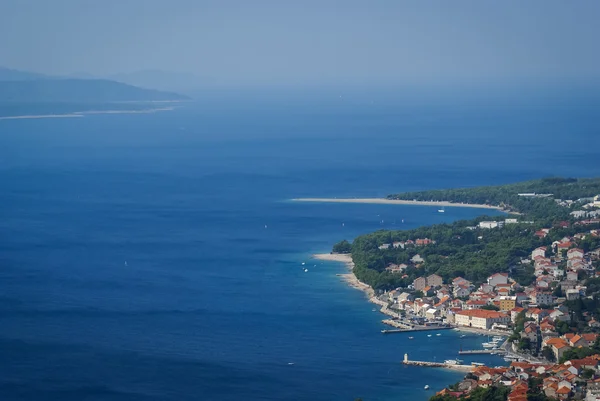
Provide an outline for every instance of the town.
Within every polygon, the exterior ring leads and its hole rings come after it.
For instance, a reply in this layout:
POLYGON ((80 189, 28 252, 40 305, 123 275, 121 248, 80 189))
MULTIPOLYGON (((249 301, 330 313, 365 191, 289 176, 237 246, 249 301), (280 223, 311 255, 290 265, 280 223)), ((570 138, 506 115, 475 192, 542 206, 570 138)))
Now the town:
MULTIPOLYGON (((584 399, 588 401, 600 401, 600 196, 568 201, 534 193, 519 193, 519 197, 561 207, 569 213, 543 227, 531 221, 519 221, 514 214, 502 219, 479 220, 470 226, 453 226, 447 236, 415 237, 379 243, 374 251, 368 241, 403 236, 379 232, 358 240, 353 248, 353 258, 367 267, 362 275, 381 287, 370 300, 382 306, 381 311, 390 317, 382 321, 395 329, 382 331, 390 333, 424 330, 454 329, 493 335, 495 340, 483 344, 484 350, 466 351, 502 354, 510 366, 492 367, 475 364, 471 367, 462 365, 469 371, 464 380, 438 392, 431 400, 467 399, 477 392, 496 391, 510 401, 557 399, 584 399), (494 266, 495 272, 482 279, 470 280, 461 275, 431 273, 431 259, 442 266, 438 271, 445 272, 443 265, 452 256, 444 256, 438 238, 448 243, 471 231, 476 237, 475 241, 483 242, 495 232, 494 241, 475 249, 475 253, 483 252, 489 244, 496 245, 502 231, 513 226, 520 228, 510 231, 511 241, 521 244, 534 244, 524 254, 524 248, 515 248, 512 254, 522 254, 501 270, 494 266), (377 277, 372 274, 382 259, 386 265, 377 277), (394 289, 384 288, 390 282, 404 283, 394 289), (439 249, 434 252, 427 251, 429 247, 439 249), (404 262, 388 262, 395 258, 404 262), (354 251, 358 249, 359 257, 355 258, 354 251)), ((445 365, 416 361, 411 363, 405 355, 405 362, 423 366, 445 365)))

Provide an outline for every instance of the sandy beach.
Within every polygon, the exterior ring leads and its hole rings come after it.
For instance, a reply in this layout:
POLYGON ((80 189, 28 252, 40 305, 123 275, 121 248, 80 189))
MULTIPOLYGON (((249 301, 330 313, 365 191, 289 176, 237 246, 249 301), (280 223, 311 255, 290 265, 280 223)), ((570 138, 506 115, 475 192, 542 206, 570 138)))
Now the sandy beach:
POLYGON ((86 116, 84 115, 107 114, 146 114, 159 112, 166 111, 171 111, 175 109, 175 107, 163 107, 161 108, 146 109, 136 110, 101 110, 93 111, 95 110, 80 112, 76 112, 64 114, 33 115, 8 116, 0 117, 0 120, 31 119, 60 118, 78 118, 86 116))
POLYGON ((338 275, 350 286, 354 288, 358 289, 362 291, 366 294, 368 298, 373 299, 375 294, 373 289, 368 285, 358 280, 352 271, 354 264, 352 258, 350 254, 341 254, 328 253, 324 254, 316 254, 312 256, 314 259, 321 260, 338 262, 343 263, 346 265, 350 272, 343 274, 338 275))
POLYGON ((0 117, 0 120, 4 120, 25 119, 33 119, 56 118, 72 118, 83 117, 83 115, 75 113, 71 113, 73 114, 45 115, 32 115, 10 116, 6 116, 0 117))
POLYGON ((501 207, 482 204, 473 204, 430 201, 393 200, 382 198, 296 198, 291 201, 306 202, 318 202, 341 203, 354 203, 377 204, 406 205, 436 206, 437 207, 459 207, 478 208, 499 210, 504 211, 501 207))

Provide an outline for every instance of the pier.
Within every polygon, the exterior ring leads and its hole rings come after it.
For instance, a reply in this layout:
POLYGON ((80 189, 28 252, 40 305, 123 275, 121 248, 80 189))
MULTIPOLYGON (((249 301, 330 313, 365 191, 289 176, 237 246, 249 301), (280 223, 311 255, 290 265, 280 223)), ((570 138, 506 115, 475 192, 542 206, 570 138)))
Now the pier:
POLYGON ((397 328, 395 329, 380 330, 384 334, 410 332, 426 331, 447 330, 452 329, 452 326, 427 326, 417 325, 409 323, 404 322, 400 320, 384 319, 386 320, 382 320, 382 323, 397 328))
POLYGON ((503 355, 507 352, 503 349, 482 349, 480 350, 463 350, 459 351, 459 355, 467 355, 486 354, 496 354, 503 355))
POLYGON ((454 370, 465 372, 472 372, 476 366, 472 365, 467 365, 453 364, 433 362, 421 361, 412 361, 408 359, 408 354, 404 354, 404 359, 402 363, 405 365, 428 367, 444 368, 454 370))

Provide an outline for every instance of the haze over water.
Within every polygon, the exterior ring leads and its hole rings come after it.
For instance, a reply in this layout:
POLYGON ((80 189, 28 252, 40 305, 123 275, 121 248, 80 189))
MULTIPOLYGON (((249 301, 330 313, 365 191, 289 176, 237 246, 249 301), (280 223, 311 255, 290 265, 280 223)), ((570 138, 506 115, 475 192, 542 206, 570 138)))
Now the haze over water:
MULTIPOLYGON (((142 115, 96 115, 75 119, 0 121, 0 312, 0 397, 4 400, 330 400, 426 400, 431 394, 422 389, 428 383, 434 390, 457 380, 462 374, 400 366, 403 354, 408 351, 414 359, 441 360, 455 357, 461 342, 453 331, 432 338, 416 333, 412 342, 404 335, 381 336, 381 318, 360 292, 347 287, 336 275, 346 270, 340 265, 310 261, 310 254, 329 250, 334 242, 382 228, 398 229, 474 217, 479 210, 448 208, 441 216, 434 207, 340 204, 290 203, 292 197, 374 197, 407 190, 505 183, 551 175, 599 176, 600 103, 564 97, 559 101, 542 96, 532 99, 520 94, 489 103, 453 95, 444 100, 398 101, 389 96, 327 95, 313 93, 302 96, 282 95, 195 102, 171 112, 142 115)), ((482 339, 474 337, 463 340, 463 347, 476 347, 482 339)), ((466 361, 502 363, 492 357, 478 356, 466 361)))

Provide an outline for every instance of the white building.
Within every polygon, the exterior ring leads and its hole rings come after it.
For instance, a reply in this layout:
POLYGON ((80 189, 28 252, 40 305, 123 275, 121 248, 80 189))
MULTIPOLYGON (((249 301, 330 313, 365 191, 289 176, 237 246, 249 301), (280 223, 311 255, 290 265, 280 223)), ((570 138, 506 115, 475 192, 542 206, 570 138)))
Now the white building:
POLYGON ((490 329, 493 324, 507 324, 511 321, 509 315, 500 312, 480 309, 474 309, 472 310, 465 310, 456 312, 455 317, 455 323, 460 326, 471 327, 482 329, 490 329))
POLYGON ((550 293, 538 291, 535 291, 530 294, 531 301, 535 304, 538 305, 552 305, 554 301, 553 300, 553 295, 550 293))
POLYGON ((576 258, 581 259, 584 257, 584 253, 582 249, 576 248, 574 248, 567 251, 567 257, 568 259, 572 259, 576 258))
POLYGON ((488 285, 495 287, 496 286, 500 284, 508 284, 508 273, 496 273, 489 277, 488 277, 487 281, 488 285))
POLYGON ((463 285, 457 285, 459 286, 454 286, 453 291, 453 293, 454 297, 460 298, 468 296, 471 292, 469 288, 463 285))
POLYGON ((543 246, 535 249, 531 254, 531 259, 533 260, 538 256, 545 257, 546 252, 546 248, 547 247, 543 246))
POLYGON ((479 223, 478 226, 481 229, 489 229, 498 228, 500 225, 500 223, 495 221, 483 221, 479 223))

